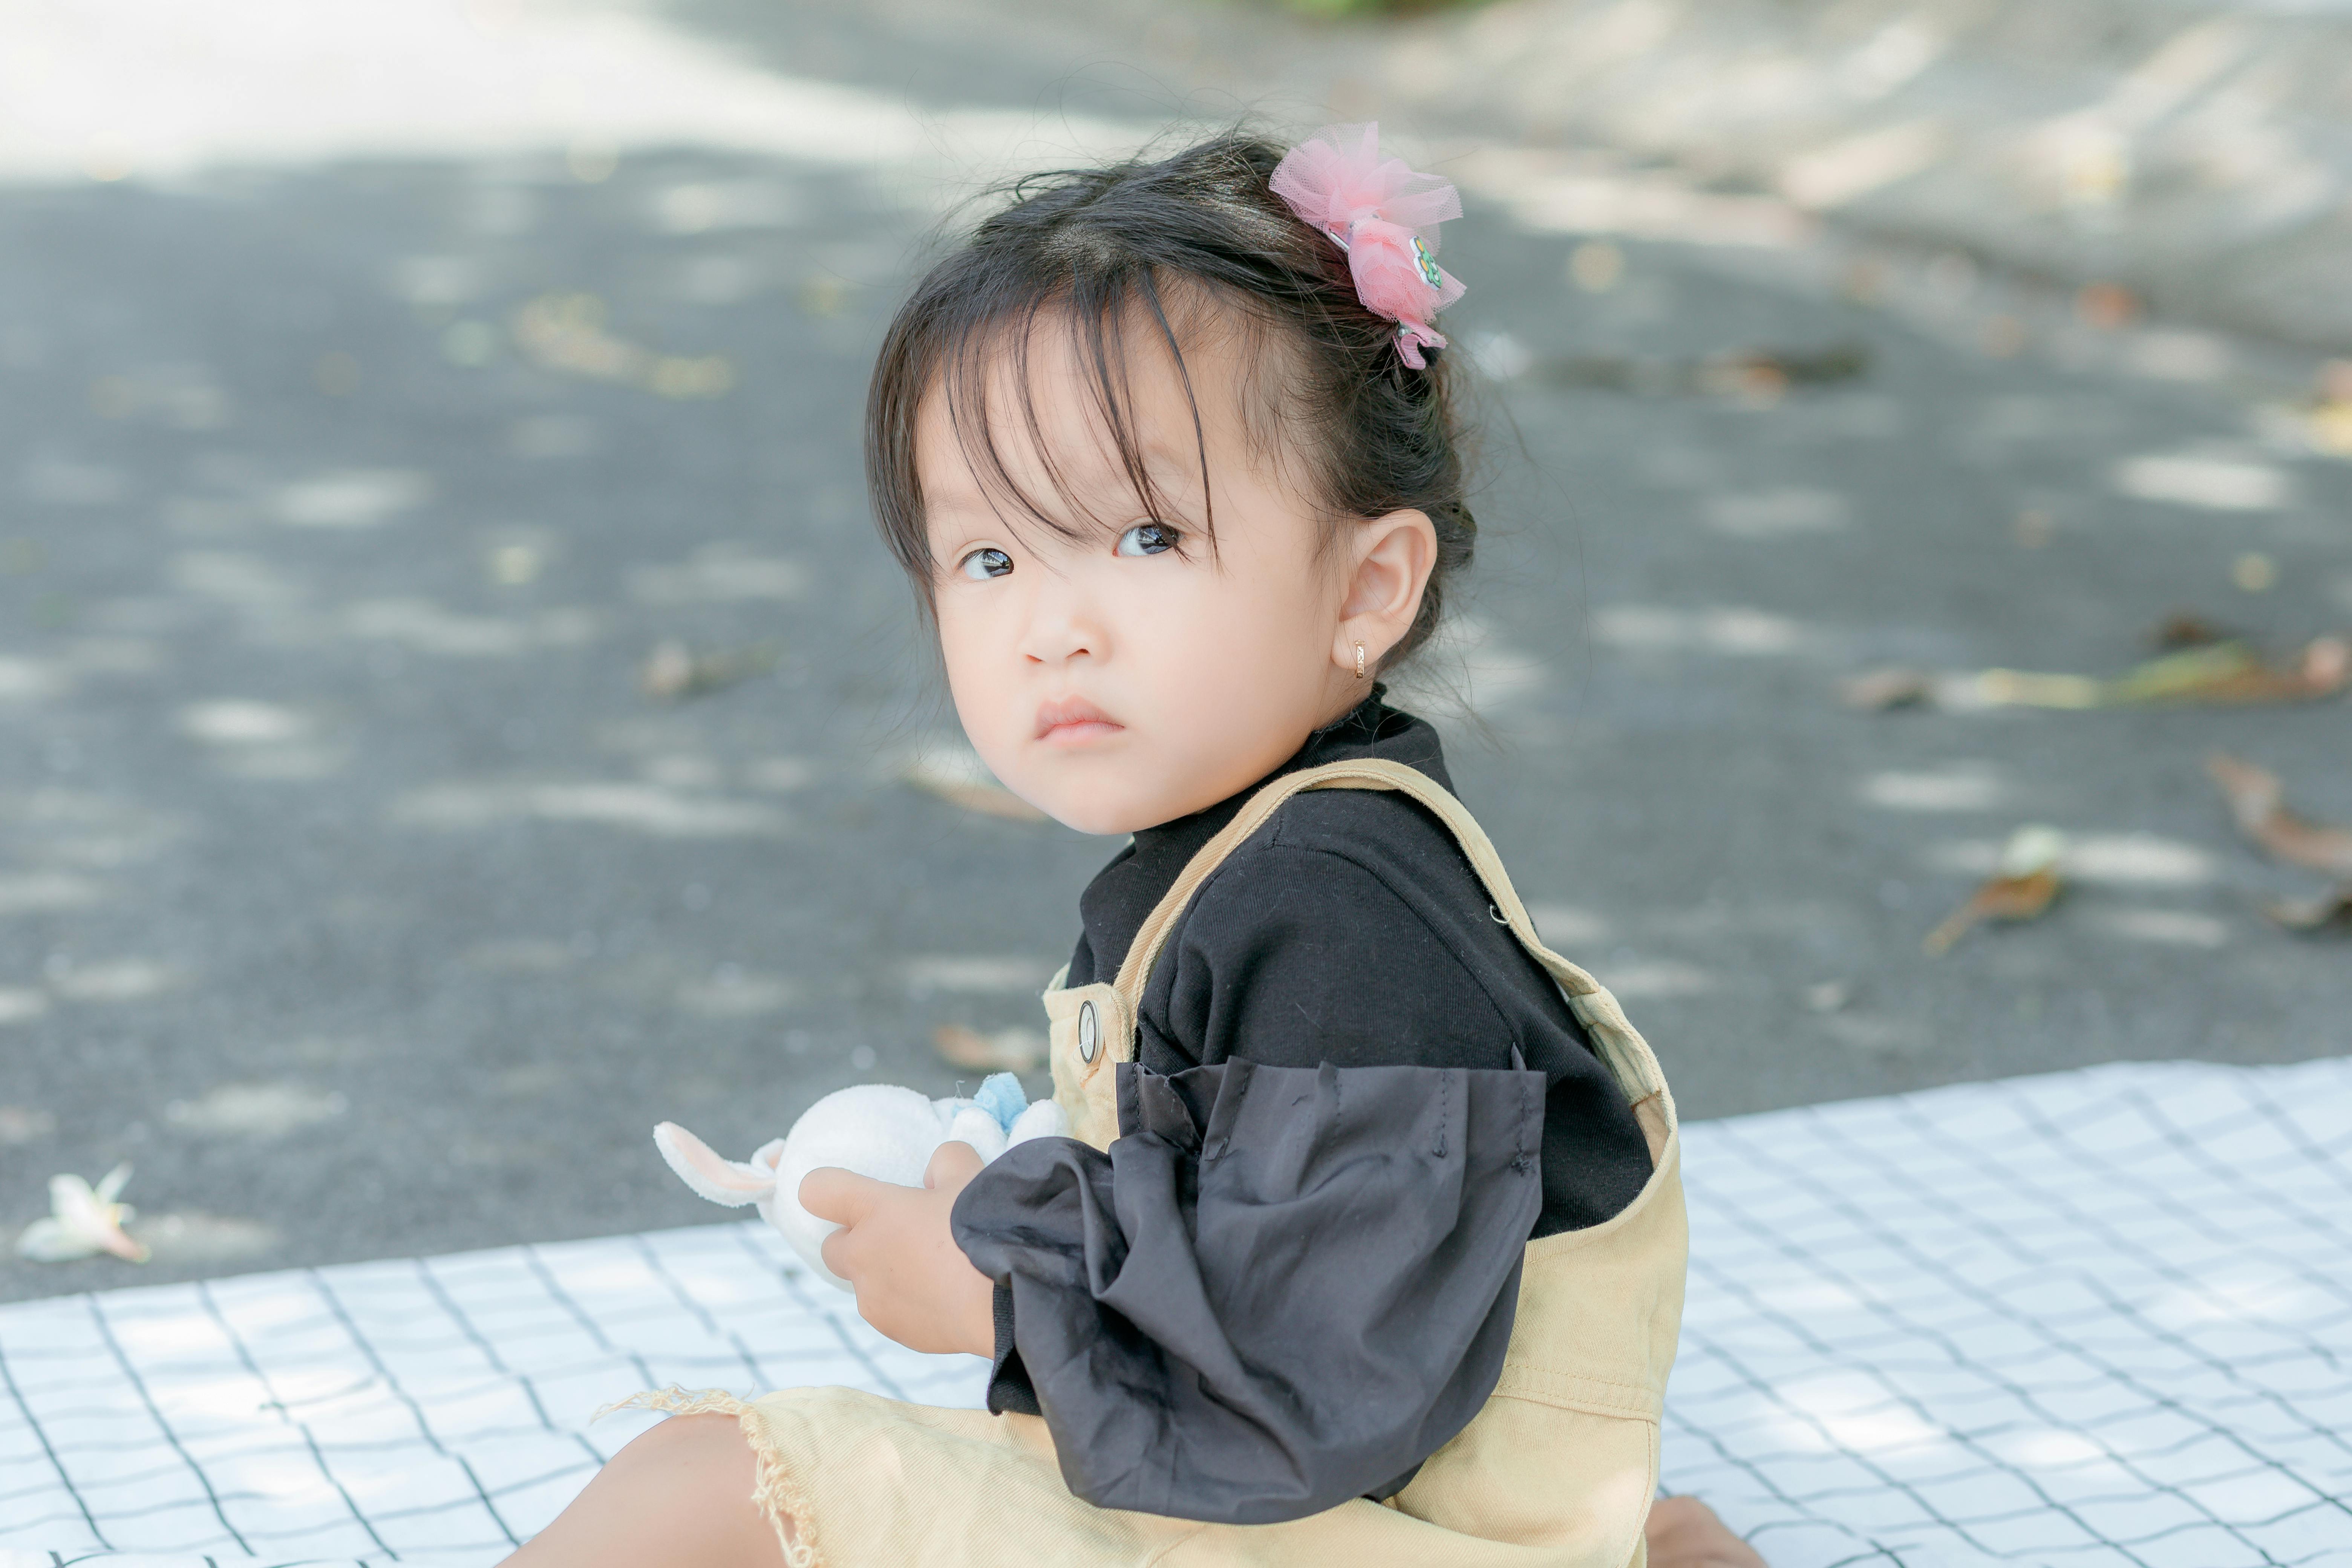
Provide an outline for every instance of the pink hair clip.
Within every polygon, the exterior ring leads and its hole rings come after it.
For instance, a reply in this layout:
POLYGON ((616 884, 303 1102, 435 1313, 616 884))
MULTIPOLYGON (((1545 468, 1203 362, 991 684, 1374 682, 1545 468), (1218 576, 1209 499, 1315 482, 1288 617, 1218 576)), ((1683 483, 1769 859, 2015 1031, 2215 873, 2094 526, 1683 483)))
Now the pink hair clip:
POLYGON ((1446 341, 1431 325, 1436 312, 1463 295, 1465 286, 1436 265, 1437 224, 1463 216, 1455 187, 1443 177, 1413 172, 1402 159, 1380 157, 1377 122, 1325 127, 1295 147, 1278 163, 1269 182, 1272 189, 1299 218, 1331 237, 1346 252, 1360 299, 1369 310, 1398 321, 1398 347, 1406 364, 1423 368, 1423 346, 1444 348, 1446 341))

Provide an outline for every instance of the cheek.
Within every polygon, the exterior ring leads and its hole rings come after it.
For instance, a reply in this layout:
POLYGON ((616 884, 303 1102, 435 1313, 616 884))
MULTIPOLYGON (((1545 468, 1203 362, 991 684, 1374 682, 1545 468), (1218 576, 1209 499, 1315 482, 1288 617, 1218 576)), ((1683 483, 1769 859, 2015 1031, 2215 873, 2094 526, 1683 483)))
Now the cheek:
POLYGON ((1142 596, 1121 613, 1127 647, 1154 650, 1147 658, 1152 683, 1168 704, 1166 711, 1186 728, 1228 733, 1238 721, 1287 721, 1299 703, 1315 704, 1327 659, 1330 617, 1297 580, 1233 562, 1225 571, 1188 572, 1171 591, 1142 596))
POLYGON ((985 731, 1001 702, 993 700, 1003 685, 1005 660, 996 617, 964 595, 943 595, 936 614, 941 656, 954 703, 968 730, 985 731))

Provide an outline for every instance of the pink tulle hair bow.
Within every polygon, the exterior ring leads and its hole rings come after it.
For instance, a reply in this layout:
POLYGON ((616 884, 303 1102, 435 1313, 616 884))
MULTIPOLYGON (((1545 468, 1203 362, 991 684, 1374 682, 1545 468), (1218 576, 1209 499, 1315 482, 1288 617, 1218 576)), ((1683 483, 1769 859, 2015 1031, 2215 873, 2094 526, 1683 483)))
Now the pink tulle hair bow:
POLYGON ((1402 160, 1380 156, 1377 122, 1326 127, 1295 147, 1279 162, 1270 180, 1271 188, 1300 219, 1329 235, 1346 251, 1360 300, 1369 310, 1398 321, 1398 346, 1406 364, 1423 367, 1423 348, 1446 346, 1432 324, 1437 312, 1465 293, 1465 286, 1437 266, 1438 223, 1463 216, 1455 186, 1441 177, 1412 171, 1402 160))

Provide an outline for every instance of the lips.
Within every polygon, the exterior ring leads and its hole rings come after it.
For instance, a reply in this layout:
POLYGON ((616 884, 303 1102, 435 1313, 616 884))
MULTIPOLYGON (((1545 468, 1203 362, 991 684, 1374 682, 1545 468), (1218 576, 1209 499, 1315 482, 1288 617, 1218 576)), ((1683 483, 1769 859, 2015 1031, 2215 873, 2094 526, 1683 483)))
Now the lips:
POLYGON ((1047 701, 1040 706, 1034 737, 1040 740, 1076 740, 1114 732, 1122 727, 1092 703, 1077 697, 1047 701))

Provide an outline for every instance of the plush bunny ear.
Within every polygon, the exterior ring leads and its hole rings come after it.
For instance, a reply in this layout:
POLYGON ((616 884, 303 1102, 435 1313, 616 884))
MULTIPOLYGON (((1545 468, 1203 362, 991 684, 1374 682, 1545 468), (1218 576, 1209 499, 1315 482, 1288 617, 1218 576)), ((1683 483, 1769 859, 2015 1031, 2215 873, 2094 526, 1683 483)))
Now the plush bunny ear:
POLYGON ((658 1123, 653 1135, 658 1150, 674 1173, 698 1195, 729 1207, 754 1204, 774 1193, 776 1180, 772 1167, 763 1170, 751 1165, 724 1161, 693 1134, 671 1122, 658 1123))

